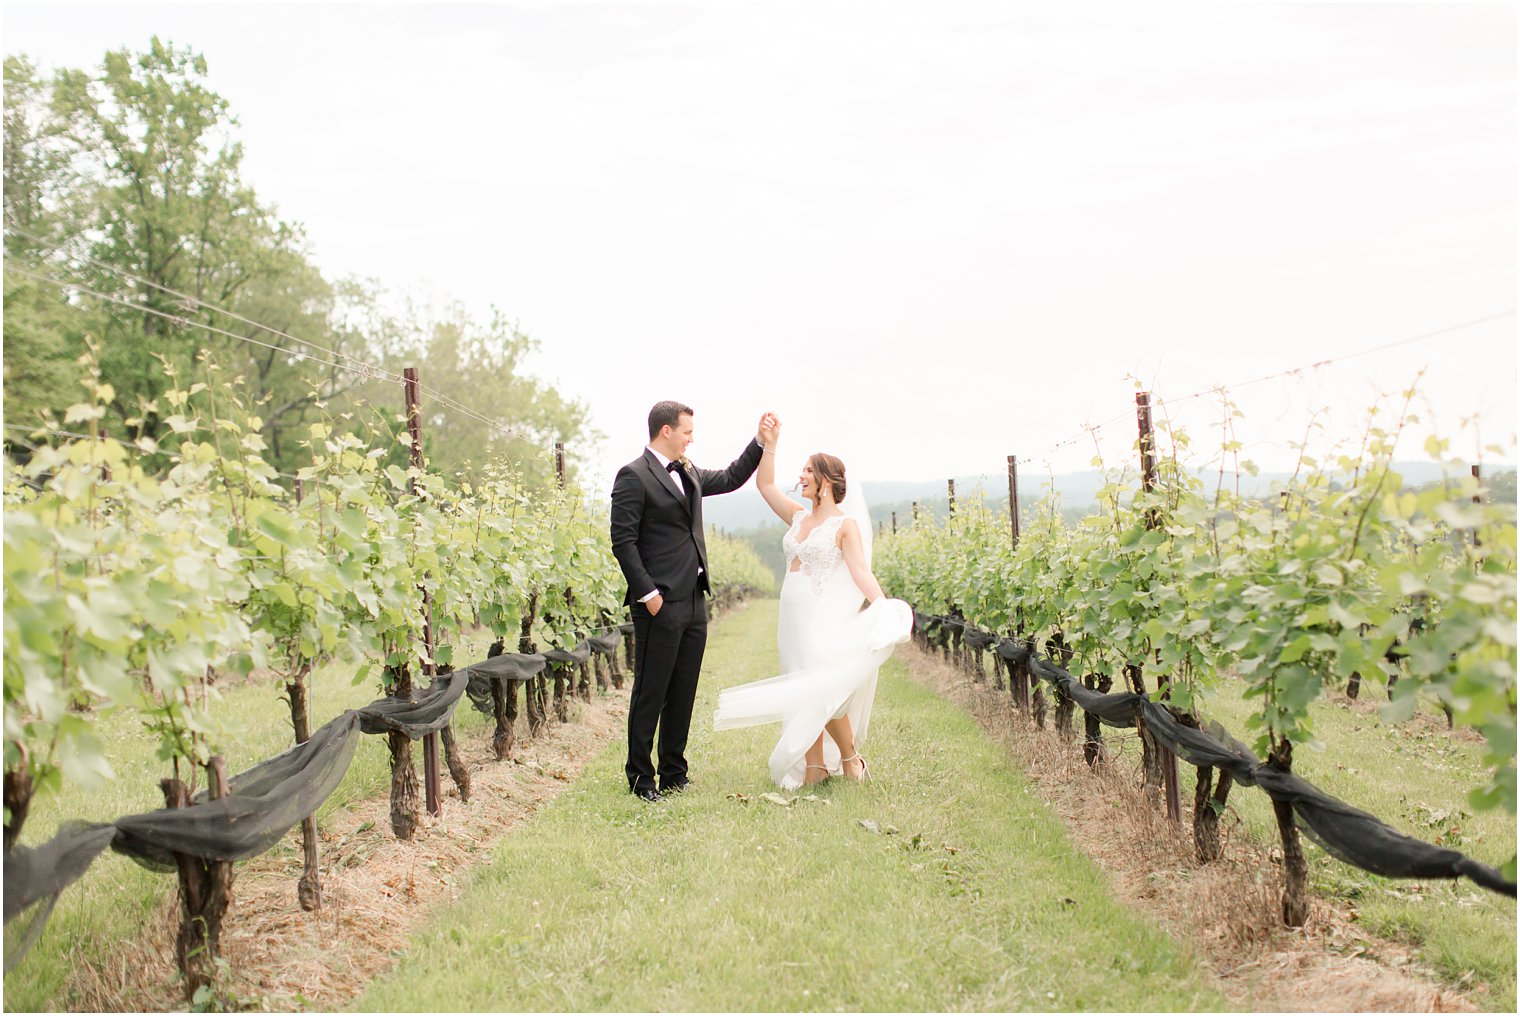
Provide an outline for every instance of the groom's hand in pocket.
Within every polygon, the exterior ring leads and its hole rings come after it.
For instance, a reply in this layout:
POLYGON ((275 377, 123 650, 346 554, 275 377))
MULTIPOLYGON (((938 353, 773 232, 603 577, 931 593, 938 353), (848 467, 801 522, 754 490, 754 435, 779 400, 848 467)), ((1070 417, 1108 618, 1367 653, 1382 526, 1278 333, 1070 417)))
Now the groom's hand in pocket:
POLYGON ((644 603, 652 616, 656 616, 660 611, 663 605, 663 598, 661 594, 657 593, 644 603))

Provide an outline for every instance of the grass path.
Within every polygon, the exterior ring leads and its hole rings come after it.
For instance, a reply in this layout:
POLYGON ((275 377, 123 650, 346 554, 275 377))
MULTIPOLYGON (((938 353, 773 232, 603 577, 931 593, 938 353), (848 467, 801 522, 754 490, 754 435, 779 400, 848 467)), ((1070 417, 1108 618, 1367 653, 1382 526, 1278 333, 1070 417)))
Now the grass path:
POLYGON ((395 971, 371 984, 359 1008, 402 1010, 787 1010, 1218 1009, 1225 1003, 1187 951, 1113 900, 1095 866, 1073 846, 1061 822, 1032 794, 1022 775, 968 714, 911 681, 896 660, 884 668, 867 751, 877 779, 865 787, 835 782, 785 808, 764 800, 773 727, 714 734, 708 726, 718 689, 775 672, 775 601, 763 601, 731 614, 713 629, 693 730, 693 791, 652 806, 628 796, 621 771, 622 745, 614 742, 575 785, 498 848, 453 904, 424 925, 395 971))

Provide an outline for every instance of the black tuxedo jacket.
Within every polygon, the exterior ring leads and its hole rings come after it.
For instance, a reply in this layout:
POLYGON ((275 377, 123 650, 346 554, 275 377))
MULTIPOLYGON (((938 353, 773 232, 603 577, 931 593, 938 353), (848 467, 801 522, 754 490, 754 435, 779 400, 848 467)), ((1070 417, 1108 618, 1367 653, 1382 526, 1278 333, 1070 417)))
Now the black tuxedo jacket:
POLYGON ((665 598, 682 599, 692 596, 698 588, 711 593, 702 519, 701 499, 706 496, 730 492, 744 485, 757 468, 763 448, 753 439, 739 457, 724 470, 710 470, 689 466, 682 471, 687 493, 682 495, 674 479, 648 449, 638 458, 619 469, 611 495, 611 544, 629 587, 624 603, 631 604, 657 589, 665 598))

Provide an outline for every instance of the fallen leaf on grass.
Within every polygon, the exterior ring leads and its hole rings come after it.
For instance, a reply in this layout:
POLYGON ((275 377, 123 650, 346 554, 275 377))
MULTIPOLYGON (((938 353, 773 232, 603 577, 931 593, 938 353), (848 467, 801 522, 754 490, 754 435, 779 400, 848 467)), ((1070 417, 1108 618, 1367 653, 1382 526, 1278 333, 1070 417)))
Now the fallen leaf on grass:
POLYGON ((873 833, 880 834, 882 830, 877 822, 873 819, 862 819, 857 820, 859 825, 868 831, 873 833))
POLYGON ((781 807, 790 807, 795 802, 796 798, 787 798, 773 792, 768 792, 762 795, 763 800, 781 807))
POLYGON ((749 803, 750 799, 749 795, 737 792, 726 795, 728 799, 737 801, 742 804, 746 804, 749 803))

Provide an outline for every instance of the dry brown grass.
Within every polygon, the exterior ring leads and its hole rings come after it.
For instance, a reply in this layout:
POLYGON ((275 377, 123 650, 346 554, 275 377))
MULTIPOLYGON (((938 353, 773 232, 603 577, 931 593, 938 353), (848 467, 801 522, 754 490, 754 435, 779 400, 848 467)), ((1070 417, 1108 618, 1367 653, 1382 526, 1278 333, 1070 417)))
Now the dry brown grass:
MULTIPOLYGON (((491 846, 568 786, 585 764, 624 728, 629 690, 625 687, 587 704, 572 699, 572 722, 551 725, 540 738, 520 742, 512 760, 497 762, 485 736, 460 740, 460 749, 473 781, 472 801, 463 803, 445 771, 443 781, 446 800, 441 819, 427 819, 412 843, 400 843, 390 834, 388 796, 366 800, 323 822, 321 859, 324 908, 318 913, 304 913, 296 903, 296 883, 302 871, 297 829, 287 841, 295 850, 276 850, 239 866, 232 907, 222 930, 222 954, 229 964, 220 988, 247 1006, 274 1010, 344 1008, 361 992, 370 979, 390 968, 416 926, 436 908, 456 899, 465 869, 486 860, 491 846)), ((79 968, 68 996, 80 1000, 81 1010, 146 1011, 184 1008, 180 983, 172 957, 178 905, 171 893, 140 936, 127 942, 104 964, 79 968)))
POLYGON ((1090 770, 1082 753, 1080 710, 1075 720, 1077 739, 1065 742, 1053 729, 1039 730, 1009 707, 1010 697, 987 683, 977 684, 938 657, 906 646, 900 653, 912 676, 969 710, 1024 769, 1043 801, 1062 818, 1076 843, 1106 874, 1116 897, 1142 909, 1168 933, 1190 945, 1215 976, 1220 990, 1236 1007, 1256 1011, 1478 1011, 1464 995, 1437 982, 1408 947, 1367 935, 1355 922, 1349 906, 1322 898, 1312 898, 1310 919, 1303 929, 1287 929, 1278 918, 1280 847, 1250 841, 1227 812, 1221 826, 1225 857, 1210 865, 1198 863, 1193 847, 1191 801, 1183 801, 1183 822, 1177 827, 1166 821, 1158 793, 1143 788, 1137 735, 1105 728, 1107 760, 1090 770))

